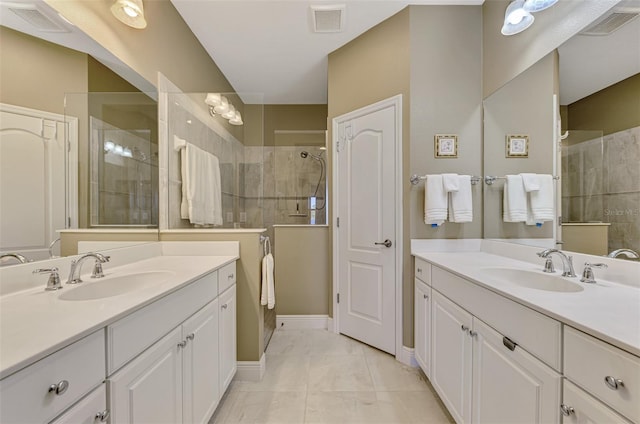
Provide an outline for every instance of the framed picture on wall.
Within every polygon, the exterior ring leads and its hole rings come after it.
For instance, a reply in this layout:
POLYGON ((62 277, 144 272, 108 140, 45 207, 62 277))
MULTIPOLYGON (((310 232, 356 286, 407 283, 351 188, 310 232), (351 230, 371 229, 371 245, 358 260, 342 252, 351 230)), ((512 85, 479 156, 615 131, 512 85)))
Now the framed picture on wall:
POLYGON ((436 134, 434 137, 434 154, 435 158, 457 158, 458 154, 457 141, 457 135, 450 135, 436 134))
POLYGON ((528 153, 529 135, 506 135, 506 158, 519 158, 528 157, 528 153))

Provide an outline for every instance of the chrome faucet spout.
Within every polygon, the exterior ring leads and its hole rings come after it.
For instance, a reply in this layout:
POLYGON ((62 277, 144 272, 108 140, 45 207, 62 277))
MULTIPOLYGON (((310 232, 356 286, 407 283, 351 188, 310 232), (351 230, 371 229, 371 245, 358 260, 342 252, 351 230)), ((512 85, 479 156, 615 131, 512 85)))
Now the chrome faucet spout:
POLYGON ((81 267, 84 261, 88 258, 95 258, 95 263, 91 278, 102 278, 104 275, 102 271, 102 263, 109 262, 110 257, 96 252, 90 252, 85 254, 76 260, 71 261, 70 273, 66 284, 75 284, 80 283, 83 281, 80 276, 81 274, 81 267), (76 275, 76 269, 77 271, 77 277, 73 277, 76 275))
POLYGON ((0 255, 0 259, 7 258, 12 258, 16 259, 19 263, 26 263, 31 261, 26 257, 20 253, 10 252, 12 253, 7 253, 0 255))
POLYGON ((609 253, 607 256, 612 258, 616 258, 622 256, 624 256, 630 259, 640 259, 640 254, 631 249, 625 248, 620 248, 622 249, 617 249, 609 253))
POLYGON ((563 252, 557 249, 551 248, 552 249, 547 249, 537 253, 538 256, 542 258, 549 258, 553 254, 557 254, 561 259, 563 267, 563 272, 562 276, 567 277, 576 277, 573 265, 572 257, 567 255, 563 252))

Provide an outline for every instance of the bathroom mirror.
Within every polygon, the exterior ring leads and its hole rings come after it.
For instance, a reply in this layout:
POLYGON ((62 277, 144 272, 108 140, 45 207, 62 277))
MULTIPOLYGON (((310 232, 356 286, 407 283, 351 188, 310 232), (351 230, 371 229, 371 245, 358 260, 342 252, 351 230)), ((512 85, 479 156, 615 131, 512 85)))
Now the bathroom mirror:
POLYGON ((563 242, 558 247, 566 250, 601 255, 623 248, 640 251, 640 124, 640 26, 640 18, 635 18, 607 35, 592 35, 599 30, 591 30, 591 35, 579 34, 558 47, 557 51, 542 59, 485 100, 485 153, 484 174, 534 172, 561 176, 557 212, 562 222, 545 224, 540 228, 528 228, 523 224, 502 223, 502 183, 485 187, 485 238, 503 238, 524 244, 553 246, 556 240, 563 242), (505 135, 510 131, 537 133, 530 136, 531 149, 527 159, 504 158, 505 135), (557 115, 554 111, 553 94, 557 94, 557 104, 560 114, 561 130, 554 133, 557 115), (551 141, 555 135, 562 138, 561 149, 554 149, 551 141), (543 155, 535 156, 541 145, 545 146, 543 155), (542 92, 543 100, 536 99, 542 92), (553 86, 556 80, 559 88, 553 86))

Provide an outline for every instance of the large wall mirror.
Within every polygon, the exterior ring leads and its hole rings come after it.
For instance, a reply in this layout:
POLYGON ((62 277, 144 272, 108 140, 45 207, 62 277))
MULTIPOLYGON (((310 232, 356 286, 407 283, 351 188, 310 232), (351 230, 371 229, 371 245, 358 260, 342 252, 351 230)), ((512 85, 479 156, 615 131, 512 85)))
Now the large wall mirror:
POLYGON ((498 238, 526 244, 556 246, 565 250, 600 255, 615 255, 626 260, 640 249, 640 17, 617 27, 598 25, 602 18, 566 42, 485 100, 485 149, 484 164, 485 174, 500 176, 507 174, 530 173, 551 174, 560 178, 555 182, 557 219, 537 227, 503 222, 502 196, 504 185, 500 180, 485 188, 485 238, 498 238), (505 152, 505 137, 509 134, 525 134, 529 136, 529 151, 527 158, 507 158, 505 152))

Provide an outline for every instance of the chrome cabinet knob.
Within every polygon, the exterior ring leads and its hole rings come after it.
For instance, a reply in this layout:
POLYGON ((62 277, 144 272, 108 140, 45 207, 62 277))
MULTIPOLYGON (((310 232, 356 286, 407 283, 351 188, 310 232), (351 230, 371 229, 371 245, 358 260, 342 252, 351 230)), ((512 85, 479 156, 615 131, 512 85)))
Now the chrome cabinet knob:
POLYGON ((610 376, 606 376, 604 379, 605 382, 608 387, 613 390, 618 390, 619 387, 624 387, 624 383, 623 380, 610 376))
POLYGON ((61 380, 59 383, 55 384, 51 384, 48 389, 49 394, 50 393, 54 393, 57 395, 61 395, 65 393, 69 387, 69 382, 66 380, 61 380))
POLYGON ((222 307, 222 309, 227 309, 228 305, 226 304, 224 304, 220 307, 222 307))
POLYGON ((183 341, 177 344, 177 345, 179 348, 183 348, 186 347, 187 343, 186 339, 185 341, 184 339, 183 341))
POLYGON ((469 330, 468 334, 470 335, 468 336, 474 337, 478 335, 478 333, 472 330, 469 330))
POLYGON ((417 272, 421 274, 422 273, 422 269, 421 268, 417 268, 417 272))
POLYGON ((108 419, 110 415, 110 414, 109 410, 104 410, 104 411, 96 413, 95 418, 95 420, 99 420, 101 422, 106 422, 108 419))
POLYGON ((429 298, 428 295, 424 294, 423 295, 424 299, 428 299, 429 298))
POLYGON ((466 325, 461 325, 461 330, 465 332, 468 332, 469 331, 469 327, 465 326, 466 325))
POLYGON ((228 275, 228 279, 230 280, 234 278, 234 274, 233 273, 228 275))
POLYGON ((195 334, 194 333, 190 333, 190 334, 186 336, 187 340, 194 340, 195 336, 195 334))
POLYGON ((562 414, 567 417, 575 413, 575 409, 572 407, 565 404, 562 404, 560 407, 562 414))

